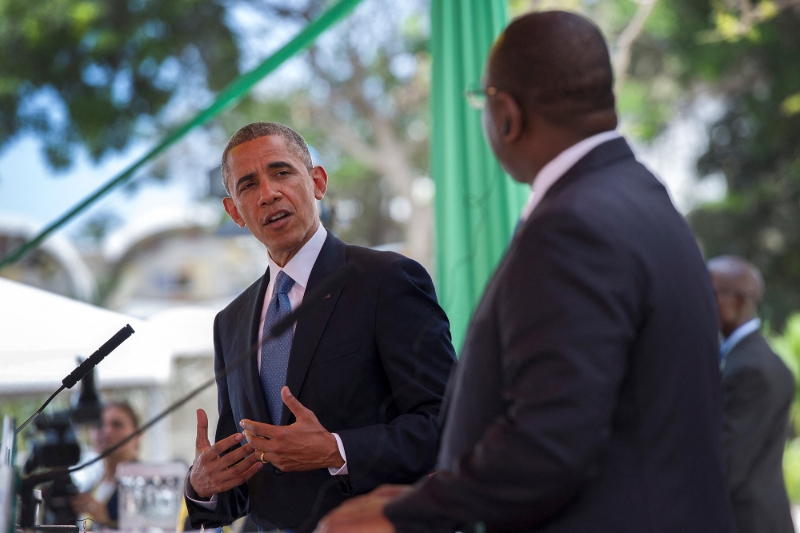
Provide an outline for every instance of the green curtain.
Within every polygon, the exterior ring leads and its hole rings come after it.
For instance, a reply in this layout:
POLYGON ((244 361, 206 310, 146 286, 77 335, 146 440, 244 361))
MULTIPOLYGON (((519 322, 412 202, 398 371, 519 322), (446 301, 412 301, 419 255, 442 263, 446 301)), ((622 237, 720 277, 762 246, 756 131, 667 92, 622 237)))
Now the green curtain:
POLYGON ((437 284, 441 302, 450 320, 454 347, 460 349, 469 320, 488 279, 506 248, 530 189, 514 182, 502 171, 483 136, 480 112, 471 108, 463 96, 464 90, 480 83, 486 58, 493 42, 507 23, 505 0, 431 0, 431 50, 433 59, 431 113, 432 119, 431 152, 431 170, 436 187, 437 284))

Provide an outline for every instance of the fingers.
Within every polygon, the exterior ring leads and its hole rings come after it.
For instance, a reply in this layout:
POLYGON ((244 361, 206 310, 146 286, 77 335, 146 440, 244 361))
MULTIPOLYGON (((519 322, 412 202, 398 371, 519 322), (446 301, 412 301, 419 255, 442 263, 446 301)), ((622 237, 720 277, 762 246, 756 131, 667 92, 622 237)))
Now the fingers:
POLYGON ((237 448, 225 455, 219 457, 220 466, 224 468, 229 468, 244 460, 248 457, 253 455, 254 450, 250 445, 246 444, 237 448))
MULTIPOLYGON (((228 474, 233 478, 237 478, 241 476, 252 469, 255 464, 261 465, 262 464, 259 458, 256 457, 256 454, 250 454, 237 463, 228 468, 228 474)), ((252 472, 257 472, 257 469, 252 472)))
POLYGON ((245 483, 259 471, 264 466, 260 461, 256 460, 253 464, 246 463, 248 467, 243 471, 238 473, 239 465, 233 469, 226 469, 224 478, 219 479, 214 485, 215 488, 211 491, 211 494, 218 494, 239 486, 245 483))
POLYGON ((226 451, 240 443, 244 437, 241 433, 235 433, 227 437, 226 438, 216 442, 216 443, 208 448, 207 453, 212 454, 216 456, 220 455, 226 451))
MULTIPOLYGON (((193 490, 202 498, 207 498, 240 485, 245 482, 263 466, 254 455, 252 447, 246 444, 236 448, 224 456, 220 456, 214 446, 198 455, 192 468, 189 483, 193 490)), ((234 437, 242 438, 241 434, 236 434, 217 443, 222 445, 222 449, 228 448, 225 445, 235 441, 234 437)))
POLYGON ((298 421, 305 415, 311 412, 302 405, 292 394, 287 386, 284 386, 281 391, 281 394, 283 401, 294 415, 298 421))
POLYGON ((272 439, 280 430, 280 426, 276 426, 252 421, 248 419, 242 419, 239 424, 244 430, 245 435, 249 434, 255 437, 272 439))
POLYGON ((229 490, 235 487, 247 482, 251 478, 260 470, 265 466, 262 463, 256 459, 255 459, 253 464, 251 465, 245 470, 234 477, 231 481, 229 486, 223 490, 229 490))
POLYGON ((412 490, 414 486, 410 485, 386 484, 387 485, 382 485, 372 491, 369 495, 379 497, 392 499, 402 495, 412 490))
POLYGON ((196 411, 197 421, 196 450, 198 452, 203 451, 211 446, 208 437, 208 417, 203 409, 199 409, 196 411))

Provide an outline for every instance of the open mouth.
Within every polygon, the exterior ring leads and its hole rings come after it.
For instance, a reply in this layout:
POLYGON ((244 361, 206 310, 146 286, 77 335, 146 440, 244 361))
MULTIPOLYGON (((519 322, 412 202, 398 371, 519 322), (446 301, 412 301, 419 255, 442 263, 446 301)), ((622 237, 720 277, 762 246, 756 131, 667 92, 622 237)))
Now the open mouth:
POLYGON ((279 212, 272 216, 266 221, 266 225, 272 225, 278 223, 289 216, 289 213, 283 212, 279 212))

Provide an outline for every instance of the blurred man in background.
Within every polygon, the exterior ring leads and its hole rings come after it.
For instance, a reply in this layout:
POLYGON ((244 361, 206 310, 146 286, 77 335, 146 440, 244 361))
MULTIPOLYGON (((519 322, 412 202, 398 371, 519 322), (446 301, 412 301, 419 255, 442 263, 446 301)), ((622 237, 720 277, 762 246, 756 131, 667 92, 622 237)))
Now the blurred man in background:
POLYGON ((708 261, 708 267, 716 294, 719 311, 719 325, 723 340, 720 352, 724 406, 724 442, 725 476, 738 533, 790 533, 794 531, 783 475, 782 462, 787 433, 789 413, 795 387, 793 376, 784 363, 771 349, 760 331, 761 322, 757 317, 757 307, 764 293, 764 283, 759 270, 749 262, 737 256, 721 256, 708 261))
POLYGON ((712 287, 697 243, 660 182, 636 160, 626 141, 618 135, 608 47, 595 25, 575 14, 553 11, 529 14, 513 21, 493 46, 483 82, 484 130, 495 156, 515 180, 532 185, 532 195, 517 232, 473 316, 458 366, 449 384, 437 473, 411 488, 389 487, 344 505, 320 523, 325 532, 454 531, 482 523, 488 531, 659 533, 728 533, 733 529, 722 473, 722 404, 719 386, 717 320, 712 287))

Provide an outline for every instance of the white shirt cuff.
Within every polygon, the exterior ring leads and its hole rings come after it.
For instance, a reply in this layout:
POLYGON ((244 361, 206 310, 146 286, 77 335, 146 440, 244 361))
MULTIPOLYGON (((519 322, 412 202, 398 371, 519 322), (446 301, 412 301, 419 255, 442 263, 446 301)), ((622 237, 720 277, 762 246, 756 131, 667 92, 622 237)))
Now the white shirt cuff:
POLYGON ((339 452, 344 462, 342 466, 338 468, 334 467, 329 467, 328 470, 331 475, 347 475, 348 473, 347 460, 345 450, 342 441, 340 437, 337 433, 332 433, 336 440, 339 452))
POLYGON ((189 492, 189 485, 187 480, 185 491, 185 495, 187 499, 196 504, 200 506, 209 510, 214 510, 217 504, 218 496, 217 494, 212 495, 209 500, 199 500, 192 498, 189 492))

